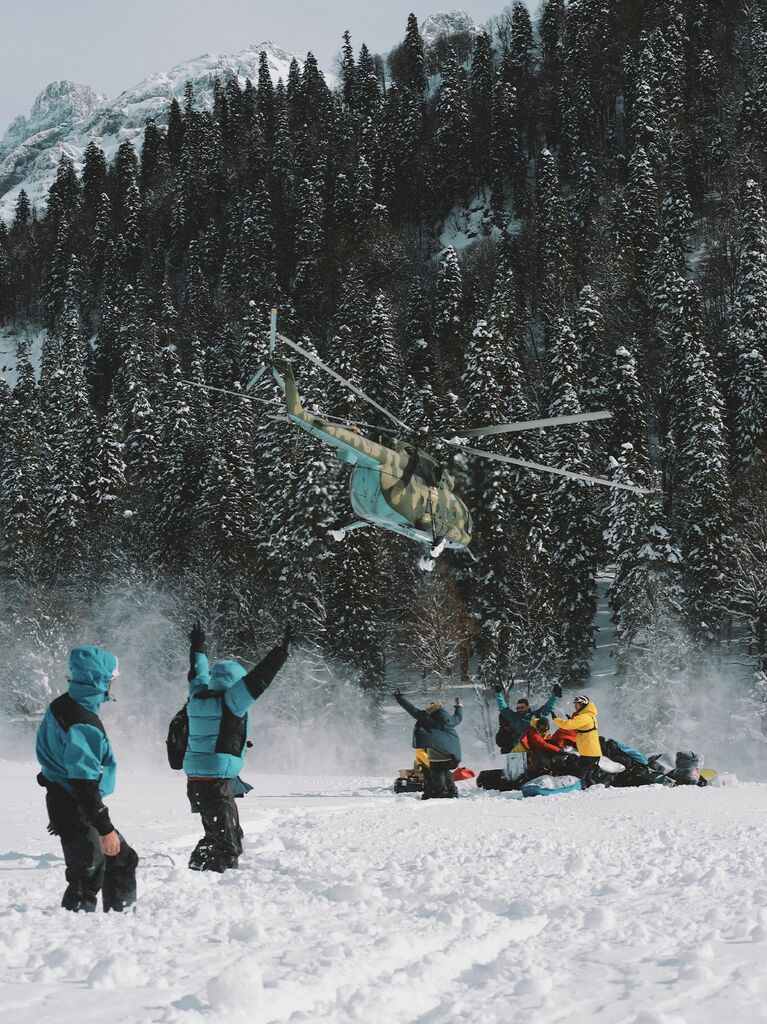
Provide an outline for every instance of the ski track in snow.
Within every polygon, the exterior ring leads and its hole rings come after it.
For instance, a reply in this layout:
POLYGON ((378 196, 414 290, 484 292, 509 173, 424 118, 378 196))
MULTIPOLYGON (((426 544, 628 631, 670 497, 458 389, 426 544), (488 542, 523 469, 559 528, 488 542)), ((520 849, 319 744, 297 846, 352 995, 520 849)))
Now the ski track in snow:
POLYGON ((185 860, 200 834, 198 820, 187 811, 183 777, 121 776, 119 793, 108 801, 115 820, 141 856, 138 905, 131 914, 70 915, 58 907, 65 880, 58 842, 45 834, 44 806, 33 766, 5 763, 5 796, 0 848, 0 1021, 16 1024, 104 1024, 238 1024, 333 1022, 337 1024, 508 1024, 518 1013, 533 1024, 577 1020, 624 1024, 711 1024, 732 1018, 742 1024, 765 1021, 767 932, 767 785, 749 784, 731 788, 608 790, 529 800, 465 789, 459 801, 422 802, 417 796, 394 797, 384 779, 256 776, 256 791, 240 804, 247 842, 240 869, 221 876, 188 872, 185 860))

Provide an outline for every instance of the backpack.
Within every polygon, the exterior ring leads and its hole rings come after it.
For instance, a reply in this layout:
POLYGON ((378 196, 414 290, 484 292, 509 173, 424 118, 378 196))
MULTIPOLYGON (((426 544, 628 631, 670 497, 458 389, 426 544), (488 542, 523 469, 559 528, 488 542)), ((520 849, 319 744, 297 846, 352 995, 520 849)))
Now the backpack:
MULTIPOLYGON (((222 722, 215 750, 220 753, 239 755, 245 745, 251 747, 252 743, 246 741, 246 716, 240 717, 234 715, 222 701, 222 722)), ((166 743, 169 766, 174 770, 181 770, 188 746, 189 734, 188 701, 170 721, 166 743)), ((195 696, 199 699, 221 698, 225 690, 216 691, 207 689, 198 692, 195 696)))
POLYGON ((181 770, 188 744, 189 732, 189 721, 186 703, 177 713, 170 722, 166 743, 168 760, 171 770, 181 770))

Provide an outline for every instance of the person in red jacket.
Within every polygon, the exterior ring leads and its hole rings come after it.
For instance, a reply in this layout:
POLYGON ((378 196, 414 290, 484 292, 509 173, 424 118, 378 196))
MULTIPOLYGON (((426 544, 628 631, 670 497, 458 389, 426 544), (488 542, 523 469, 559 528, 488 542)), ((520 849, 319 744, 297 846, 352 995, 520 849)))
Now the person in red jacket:
POLYGON ((563 752, 560 746, 553 743, 549 734, 549 719, 541 717, 533 719, 529 728, 522 737, 521 744, 528 753, 528 777, 535 777, 542 774, 558 774, 556 762, 563 758, 563 752))
POLYGON ((532 719, 531 725, 522 737, 521 743, 524 748, 529 751, 539 750, 552 754, 558 754, 562 752, 560 746, 552 742, 549 733, 549 721, 545 718, 532 719))

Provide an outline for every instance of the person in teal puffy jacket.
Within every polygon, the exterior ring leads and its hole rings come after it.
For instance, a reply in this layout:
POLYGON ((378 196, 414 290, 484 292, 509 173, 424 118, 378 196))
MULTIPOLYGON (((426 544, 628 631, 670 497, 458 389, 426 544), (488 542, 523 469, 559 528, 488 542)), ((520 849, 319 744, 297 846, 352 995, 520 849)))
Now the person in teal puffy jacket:
POLYGON ((189 867, 194 870, 221 872, 237 867, 242 848, 242 834, 235 799, 249 789, 239 778, 248 744, 249 708, 266 690, 286 660, 292 634, 288 625, 281 645, 277 646, 249 672, 236 661, 220 660, 210 669, 206 652, 204 630, 198 621, 190 632, 189 698, 187 708, 189 731, 183 768, 187 776, 187 791, 192 811, 200 814, 205 834, 191 854, 189 867))
POLYGON ((551 695, 547 701, 539 707, 533 710, 527 698, 519 698, 516 703, 516 710, 512 710, 509 706, 502 687, 499 683, 495 688, 496 702, 499 712, 499 729, 496 735, 496 743, 504 754, 512 752, 520 743, 525 733, 530 726, 533 718, 547 718, 553 713, 558 699, 562 697, 562 687, 558 684, 554 684, 551 695))
POLYGON ((50 833, 60 838, 65 861, 67 886, 61 905, 71 911, 94 911, 101 890, 104 910, 121 911, 136 900, 136 868, 139 857, 113 825, 103 799, 115 790, 116 762, 113 749, 98 714, 101 704, 110 699, 113 682, 118 673, 118 661, 115 656, 94 646, 80 646, 69 652, 69 691, 54 700, 46 711, 37 732, 36 751, 41 770, 37 781, 45 788, 50 833))

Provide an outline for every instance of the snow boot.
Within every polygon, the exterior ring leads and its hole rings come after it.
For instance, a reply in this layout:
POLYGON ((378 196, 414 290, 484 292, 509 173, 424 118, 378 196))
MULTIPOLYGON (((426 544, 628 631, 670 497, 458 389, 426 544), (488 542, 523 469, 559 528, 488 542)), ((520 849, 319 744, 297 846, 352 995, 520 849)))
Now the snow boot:
POLYGON ((69 883, 63 896, 61 904, 62 908, 72 912, 80 912, 91 913, 96 911, 97 905, 97 893, 88 888, 82 880, 76 880, 69 883))

